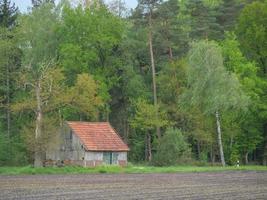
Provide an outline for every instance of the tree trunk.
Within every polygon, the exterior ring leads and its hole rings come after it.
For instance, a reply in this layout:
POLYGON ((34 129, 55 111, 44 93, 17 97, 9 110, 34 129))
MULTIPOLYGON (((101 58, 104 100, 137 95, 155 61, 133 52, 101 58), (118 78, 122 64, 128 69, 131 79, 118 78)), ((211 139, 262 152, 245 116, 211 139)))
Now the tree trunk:
POLYGON ((124 130, 124 139, 125 143, 128 143, 129 131, 129 127, 127 119, 127 118, 126 116, 123 122, 124 130))
POLYGON ((234 142, 233 137, 233 135, 231 135, 230 138, 230 150, 232 150, 233 144, 233 140, 234 142))
POLYGON ((215 162, 215 154, 213 150, 213 145, 211 145, 211 161, 213 166, 215 162))
POLYGON ((225 162, 223 149, 222 138, 221 129, 220 122, 219 113, 217 110, 215 114, 216 118, 217 130, 218 137, 218 141, 220 156, 221 162, 223 167, 225 166, 225 162))
POLYGON ((247 166, 248 162, 248 154, 250 153, 246 152, 245 155, 245 163, 247 166))
POLYGON ((41 97, 41 84, 39 79, 38 81, 35 89, 36 95, 36 101, 37 105, 36 110, 36 121, 35 138, 37 146, 35 148, 34 163, 34 167, 42 167, 42 153, 40 148, 38 144, 40 143, 40 139, 42 134, 42 114, 41 97))
POLYGON ((197 153, 199 161, 200 159, 200 150, 201 152, 200 147, 200 143, 198 139, 197 142, 197 153))
POLYGON ((10 121, 11 123, 10 116, 10 76, 9 67, 7 64, 6 69, 6 99, 7 97, 6 102, 6 110, 7 126, 7 134, 9 140, 10 138, 10 128, 11 124, 10 121))
MULTIPOLYGON (((153 95, 154 105, 157 106, 157 95, 156 78, 155 64, 154 59, 153 46, 152 37, 152 11, 150 8, 149 19, 149 32, 148 36, 149 44, 150 53, 151 63, 152 72, 153 88, 153 95)), ((159 139, 161 136, 160 129, 161 128, 157 126, 156 128, 156 132, 159 139)), ((158 114, 157 112, 157 116, 158 118, 158 114)))
POLYGON ((172 60, 173 60, 173 54, 172 49, 173 48, 169 47, 169 59, 172 60))
POLYGON ((151 137, 150 133, 147 133, 146 136, 146 142, 145 140, 146 145, 145 154, 146 160, 150 162, 152 160, 152 156, 151 143, 151 137))

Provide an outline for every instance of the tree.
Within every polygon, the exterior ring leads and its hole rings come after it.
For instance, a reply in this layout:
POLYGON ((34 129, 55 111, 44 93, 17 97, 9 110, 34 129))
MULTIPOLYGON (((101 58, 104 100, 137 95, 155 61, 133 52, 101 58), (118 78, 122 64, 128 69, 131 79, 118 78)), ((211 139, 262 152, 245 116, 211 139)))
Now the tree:
POLYGON ((152 139, 151 131, 155 129, 157 127, 162 127, 167 126, 168 122, 166 118, 166 113, 160 110, 159 109, 157 104, 157 106, 150 104, 145 100, 143 99, 139 99, 136 103, 136 112, 131 122, 132 127, 135 128, 145 131, 146 135, 145 140, 146 140, 145 145, 146 143, 146 150, 145 155, 146 153, 146 159, 149 161, 153 160, 152 159, 151 143, 152 139))
POLYGON ((267 30, 266 26, 267 20, 267 1, 259 2, 261 1, 257 1, 247 5, 242 11, 240 16, 238 20, 236 32, 240 43, 241 44, 241 48, 247 57, 251 60, 256 61, 261 68, 263 74, 267 74, 267 43, 266 39, 267 35, 267 30))
POLYGON ((60 62, 63 66, 64 72, 67 78, 68 85, 73 85, 77 77, 77 74, 85 73, 89 73, 93 75, 95 80, 99 83, 100 94, 105 105, 99 116, 99 120, 109 120, 110 106, 109 104, 111 100, 110 91, 118 84, 119 80, 118 76, 122 70, 122 63, 119 57, 121 50, 119 45, 122 39, 124 28, 123 22, 116 16, 109 12, 107 8, 103 6, 96 8, 88 8, 84 9, 81 7, 73 8, 65 6, 62 13, 62 20, 63 22, 59 30, 60 38, 60 43, 61 43, 59 51, 60 55, 60 62))
POLYGON ((99 108, 102 102, 98 95, 98 88, 93 78, 87 74, 78 75, 72 87, 68 87, 65 83, 66 80, 64 75, 56 63, 58 44, 57 40, 58 18, 58 14, 53 8, 53 4, 43 4, 26 16, 21 19, 21 32, 23 40, 21 42, 22 49, 24 54, 23 59, 23 69, 20 75, 21 79, 20 84, 25 87, 25 98, 20 100, 12 106, 15 112, 26 111, 30 111, 33 115, 34 123, 30 123, 28 130, 24 131, 31 133, 34 128, 35 135, 34 139, 30 143, 32 144, 34 156, 34 166, 38 167, 42 166, 43 155, 47 147, 48 142, 56 133, 55 129, 59 120, 65 117, 61 111, 69 110, 89 118, 94 118, 97 114, 99 108))
POLYGON ((12 6, 10 0, 1 0, 0 3, 0 26, 3 27, 9 28, 14 26, 17 18, 18 13, 18 9, 13 2, 12 6))
POLYGON ((228 31, 233 31, 235 27, 238 17, 241 11, 246 3, 246 1, 230 0, 223 0, 221 6, 219 7, 219 11, 218 22, 222 27, 223 32, 228 31))
POLYGON ((33 7, 35 8, 40 6, 45 3, 50 3, 54 4, 54 0, 31 0, 32 2, 33 7))
POLYGON ((181 13, 183 16, 187 16, 188 19, 185 22, 190 24, 190 37, 194 39, 214 39, 212 40, 220 39, 223 37, 222 28, 220 24, 219 24, 217 20, 220 15, 219 10, 221 4, 220 0, 216 0, 212 1, 208 0, 190 0, 188 1, 181 1, 180 5, 181 9, 181 13))
POLYGON ((63 106, 62 107, 72 111, 70 113, 71 117, 67 116, 72 119, 73 119, 73 115, 75 115, 79 116, 79 120, 82 120, 83 118, 88 119, 94 120, 98 119, 99 109, 103 106, 103 102, 100 96, 99 95, 98 89, 98 85, 91 75, 87 74, 83 73, 85 74, 79 74, 77 77, 76 84, 75 82, 74 86, 68 88, 65 92, 66 95, 63 95, 63 100, 57 100, 63 104, 63 106))
POLYGON ((16 69, 18 67, 20 55, 18 48, 16 46, 16 39, 14 35, 14 29, 18 12, 18 10, 15 6, 15 4, 11 4, 11 2, 7 0, 2 0, 4 1, 0 1, 0 55, 0 70, 1 72, 0 79, 2 83, 0 89, 0 95, 3 96, 3 106, 5 115, 4 120, 7 135, 10 140, 11 132, 11 118, 10 105, 12 97, 12 91, 11 91, 13 80, 11 75, 16 69))
MULTIPOLYGON (((256 1, 250 4, 249 4, 243 9, 239 18, 236 31, 237 37, 240 43, 241 49, 246 57, 251 61, 255 61, 261 70, 258 73, 259 77, 261 77, 265 82, 267 79, 267 39, 266 41, 267 35, 267 30, 266 26, 267 20, 267 1, 256 1)), ((267 117, 267 106, 263 103, 261 106, 261 114, 263 134, 264 140, 263 149, 263 163, 267 164, 267 125, 266 121, 267 117)), ((266 91, 261 96, 261 101, 266 103, 267 95, 266 91)))
MULTIPOLYGON (((156 9, 160 2, 160 0, 142 0, 138 1, 138 8, 142 10, 141 11, 144 17, 147 21, 148 37, 149 50, 150 54, 150 58, 152 74, 152 78, 153 94, 153 100, 155 107, 157 107, 158 101, 157 95, 156 76, 156 72, 154 55, 153 44, 153 13, 155 9, 156 9)), ((159 139, 161 137, 160 130, 160 129, 157 125, 157 133, 159 139)), ((157 117, 157 112, 156 115, 157 117)))
POLYGON ((158 145, 157 151, 153 159, 153 163, 156 165, 161 166, 165 166, 176 165, 179 163, 183 163, 187 160, 190 160, 190 148, 186 140, 181 131, 182 130, 171 128, 167 128, 166 132, 165 133, 161 139, 160 137, 160 141, 158 145))
MULTIPOLYGON (((22 17, 20 31, 22 40, 20 45, 21 45, 24 56, 22 62, 24 73, 23 79, 24 84, 32 88, 29 94, 33 94, 34 100, 30 106, 34 106, 35 114, 35 140, 37 143, 40 142, 43 135, 42 131, 43 123, 43 107, 51 95, 49 87, 52 89, 53 81, 52 81, 55 77, 52 76, 51 70, 55 64, 53 61, 55 59, 57 47, 57 41, 55 31, 57 27, 58 20, 58 15, 53 10, 53 6, 50 4, 45 4, 38 8, 39 9, 34 9, 30 14, 22 17), (42 94, 45 90, 46 95, 42 94)), ((42 166, 42 151, 36 147, 35 152, 34 166, 38 167, 42 166)))
POLYGON ((232 138, 232 144, 236 144, 239 148, 235 148, 244 155, 242 155, 245 159, 245 163, 248 164, 248 154, 256 150, 256 149, 262 140, 262 127, 261 125, 264 120, 262 117, 265 110, 262 110, 262 106, 264 103, 263 99, 261 98, 264 94, 267 83, 262 78, 258 76, 259 68, 255 62, 250 62, 243 54, 240 49, 240 44, 237 39, 234 33, 227 33, 225 40, 221 43, 222 51, 224 59, 224 64, 227 70, 231 72, 236 74, 241 84, 243 90, 247 96, 249 96, 251 103, 248 110, 245 114, 237 114, 233 120, 233 121, 238 122, 241 130, 236 136, 237 138, 232 138))
POLYGON ((108 6, 111 11, 116 15, 120 17, 125 17, 127 16, 129 11, 128 10, 126 6, 126 4, 124 0, 113 0, 109 2, 108 6))
POLYGON ((228 73, 225 69, 223 63, 223 59, 221 51, 219 47, 215 42, 204 40, 197 42, 193 43, 188 55, 188 64, 187 77, 188 89, 185 94, 185 98, 189 100, 190 104, 199 107, 203 112, 207 114, 211 114, 215 115, 216 121, 218 141, 220 156, 222 165, 225 166, 224 154, 223 147, 222 139, 221 126, 220 113, 221 113, 230 109, 244 109, 247 105, 248 99, 243 93, 241 89, 240 84, 234 74, 228 73))
POLYGON ((39 115, 33 117, 34 121, 29 121, 23 128, 23 133, 26 140, 29 151, 34 154, 34 164, 36 168, 42 166, 42 162, 45 157, 45 153, 49 145, 58 142, 56 140, 59 127, 62 125, 62 120, 69 119, 73 120, 75 115, 80 116, 81 120, 83 116, 92 120, 97 118, 98 110, 101 105, 101 100, 97 93, 97 86, 92 77, 87 74, 78 75, 77 81, 73 87, 68 87, 64 84, 65 78, 61 70, 56 66, 49 66, 42 73, 42 77, 37 84, 34 84, 32 79, 29 79, 30 71, 23 71, 23 76, 21 73, 22 80, 20 81, 21 85, 27 85, 25 92, 25 98, 21 99, 12 105, 12 110, 17 113, 20 112, 20 113, 25 112, 32 115, 35 113, 39 115), (69 113, 73 116, 70 119, 69 113), (40 88, 37 94, 38 87, 40 88))

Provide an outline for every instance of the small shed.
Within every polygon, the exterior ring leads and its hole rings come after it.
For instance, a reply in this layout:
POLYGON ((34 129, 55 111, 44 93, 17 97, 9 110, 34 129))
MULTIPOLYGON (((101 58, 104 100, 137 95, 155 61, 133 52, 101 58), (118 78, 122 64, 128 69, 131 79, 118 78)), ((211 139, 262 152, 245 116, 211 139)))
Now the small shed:
POLYGON ((50 163, 59 162, 69 165, 91 166, 92 167, 100 165, 118 165, 123 166, 127 165, 127 153, 129 150, 128 146, 126 145, 117 133, 108 122, 83 122, 69 121, 64 124, 62 131, 60 135, 58 144, 53 147, 49 148, 46 154, 46 163, 50 163))

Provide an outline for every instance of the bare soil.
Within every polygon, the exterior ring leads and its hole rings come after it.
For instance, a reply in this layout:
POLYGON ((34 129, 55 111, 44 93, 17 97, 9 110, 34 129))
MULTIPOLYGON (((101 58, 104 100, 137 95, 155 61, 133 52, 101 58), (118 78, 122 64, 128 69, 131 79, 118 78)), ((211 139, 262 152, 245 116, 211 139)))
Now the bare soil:
POLYGON ((251 172, 240 171, 238 172, 224 172, 202 173, 187 173, 165 174, 98 174, 92 175, 88 174, 84 175, 34 175, 12 176, 0 176, 0 199, 6 200, 13 199, 32 199, 37 200, 58 199, 63 200, 87 199, 102 200, 111 199, 118 200, 133 199, 137 200, 142 199, 203 199, 256 199, 267 199, 267 172, 251 172))

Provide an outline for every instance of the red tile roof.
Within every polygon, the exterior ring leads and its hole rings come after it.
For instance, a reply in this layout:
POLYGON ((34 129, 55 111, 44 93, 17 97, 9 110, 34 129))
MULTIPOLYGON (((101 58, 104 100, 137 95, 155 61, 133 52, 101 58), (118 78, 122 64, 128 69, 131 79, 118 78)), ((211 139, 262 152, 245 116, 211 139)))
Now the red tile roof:
POLYGON ((129 151, 129 150, 128 146, 124 143, 120 137, 108 122, 67 122, 67 123, 72 130, 80 139, 86 150, 91 151, 129 151))

